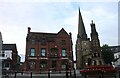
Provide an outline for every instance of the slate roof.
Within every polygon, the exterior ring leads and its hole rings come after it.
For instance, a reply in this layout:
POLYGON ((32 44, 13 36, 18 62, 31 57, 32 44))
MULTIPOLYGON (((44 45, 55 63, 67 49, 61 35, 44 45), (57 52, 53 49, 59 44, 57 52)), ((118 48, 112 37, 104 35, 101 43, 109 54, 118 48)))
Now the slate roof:
POLYGON ((14 50, 15 52, 15 49, 17 53, 17 51, 16 44, 3 44, 2 47, 3 50, 14 50))

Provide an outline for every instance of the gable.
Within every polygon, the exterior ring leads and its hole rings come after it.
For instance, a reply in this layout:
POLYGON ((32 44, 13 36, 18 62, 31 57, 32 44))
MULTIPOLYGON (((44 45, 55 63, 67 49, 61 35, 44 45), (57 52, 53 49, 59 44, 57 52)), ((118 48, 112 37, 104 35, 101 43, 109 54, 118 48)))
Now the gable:
POLYGON ((69 35, 68 34, 64 29, 63 27, 58 33, 57 36, 62 37, 68 37, 69 35))

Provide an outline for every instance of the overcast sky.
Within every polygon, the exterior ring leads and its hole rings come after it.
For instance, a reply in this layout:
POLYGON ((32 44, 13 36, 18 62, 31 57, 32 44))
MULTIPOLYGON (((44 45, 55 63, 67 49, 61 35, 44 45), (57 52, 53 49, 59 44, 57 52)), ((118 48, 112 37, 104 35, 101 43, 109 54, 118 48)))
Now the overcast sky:
POLYGON ((92 19, 94 21, 96 25, 96 29, 99 35, 100 43, 101 41, 100 45, 107 44, 111 46, 115 46, 118 45, 118 2, 28 2, 7 2, 1 1, 0 4, 0 32, 2 32, 3 42, 6 43, 16 43, 17 45, 17 49, 20 55, 21 54, 25 54, 26 40, 27 31, 27 27, 31 27, 31 31, 34 32, 46 32, 55 33, 59 32, 63 27, 68 33, 70 32, 72 33, 73 45, 74 43, 73 48, 74 54, 75 56, 75 45, 77 36, 78 28, 78 14, 79 6, 81 11, 81 12, 85 27, 88 37, 90 37, 90 24, 92 19))

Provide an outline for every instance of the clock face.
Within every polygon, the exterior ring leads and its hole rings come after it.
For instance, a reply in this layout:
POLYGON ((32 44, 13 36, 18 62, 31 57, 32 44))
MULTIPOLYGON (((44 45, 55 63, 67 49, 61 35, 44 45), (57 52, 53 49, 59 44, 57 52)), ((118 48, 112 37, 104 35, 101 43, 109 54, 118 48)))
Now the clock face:
POLYGON ((84 42, 84 45, 86 45, 86 42, 84 42))

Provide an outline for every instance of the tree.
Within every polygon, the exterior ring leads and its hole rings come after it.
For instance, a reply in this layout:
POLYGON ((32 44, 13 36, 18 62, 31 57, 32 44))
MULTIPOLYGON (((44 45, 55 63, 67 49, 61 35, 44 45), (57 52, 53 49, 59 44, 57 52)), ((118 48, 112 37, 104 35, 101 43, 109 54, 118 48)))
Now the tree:
POLYGON ((112 52, 107 44, 104 44, 101 48, 102 53, 102 57, 105 63, 108 64, 112 65, 112 61, 114 60, 114 53, 112 52))

